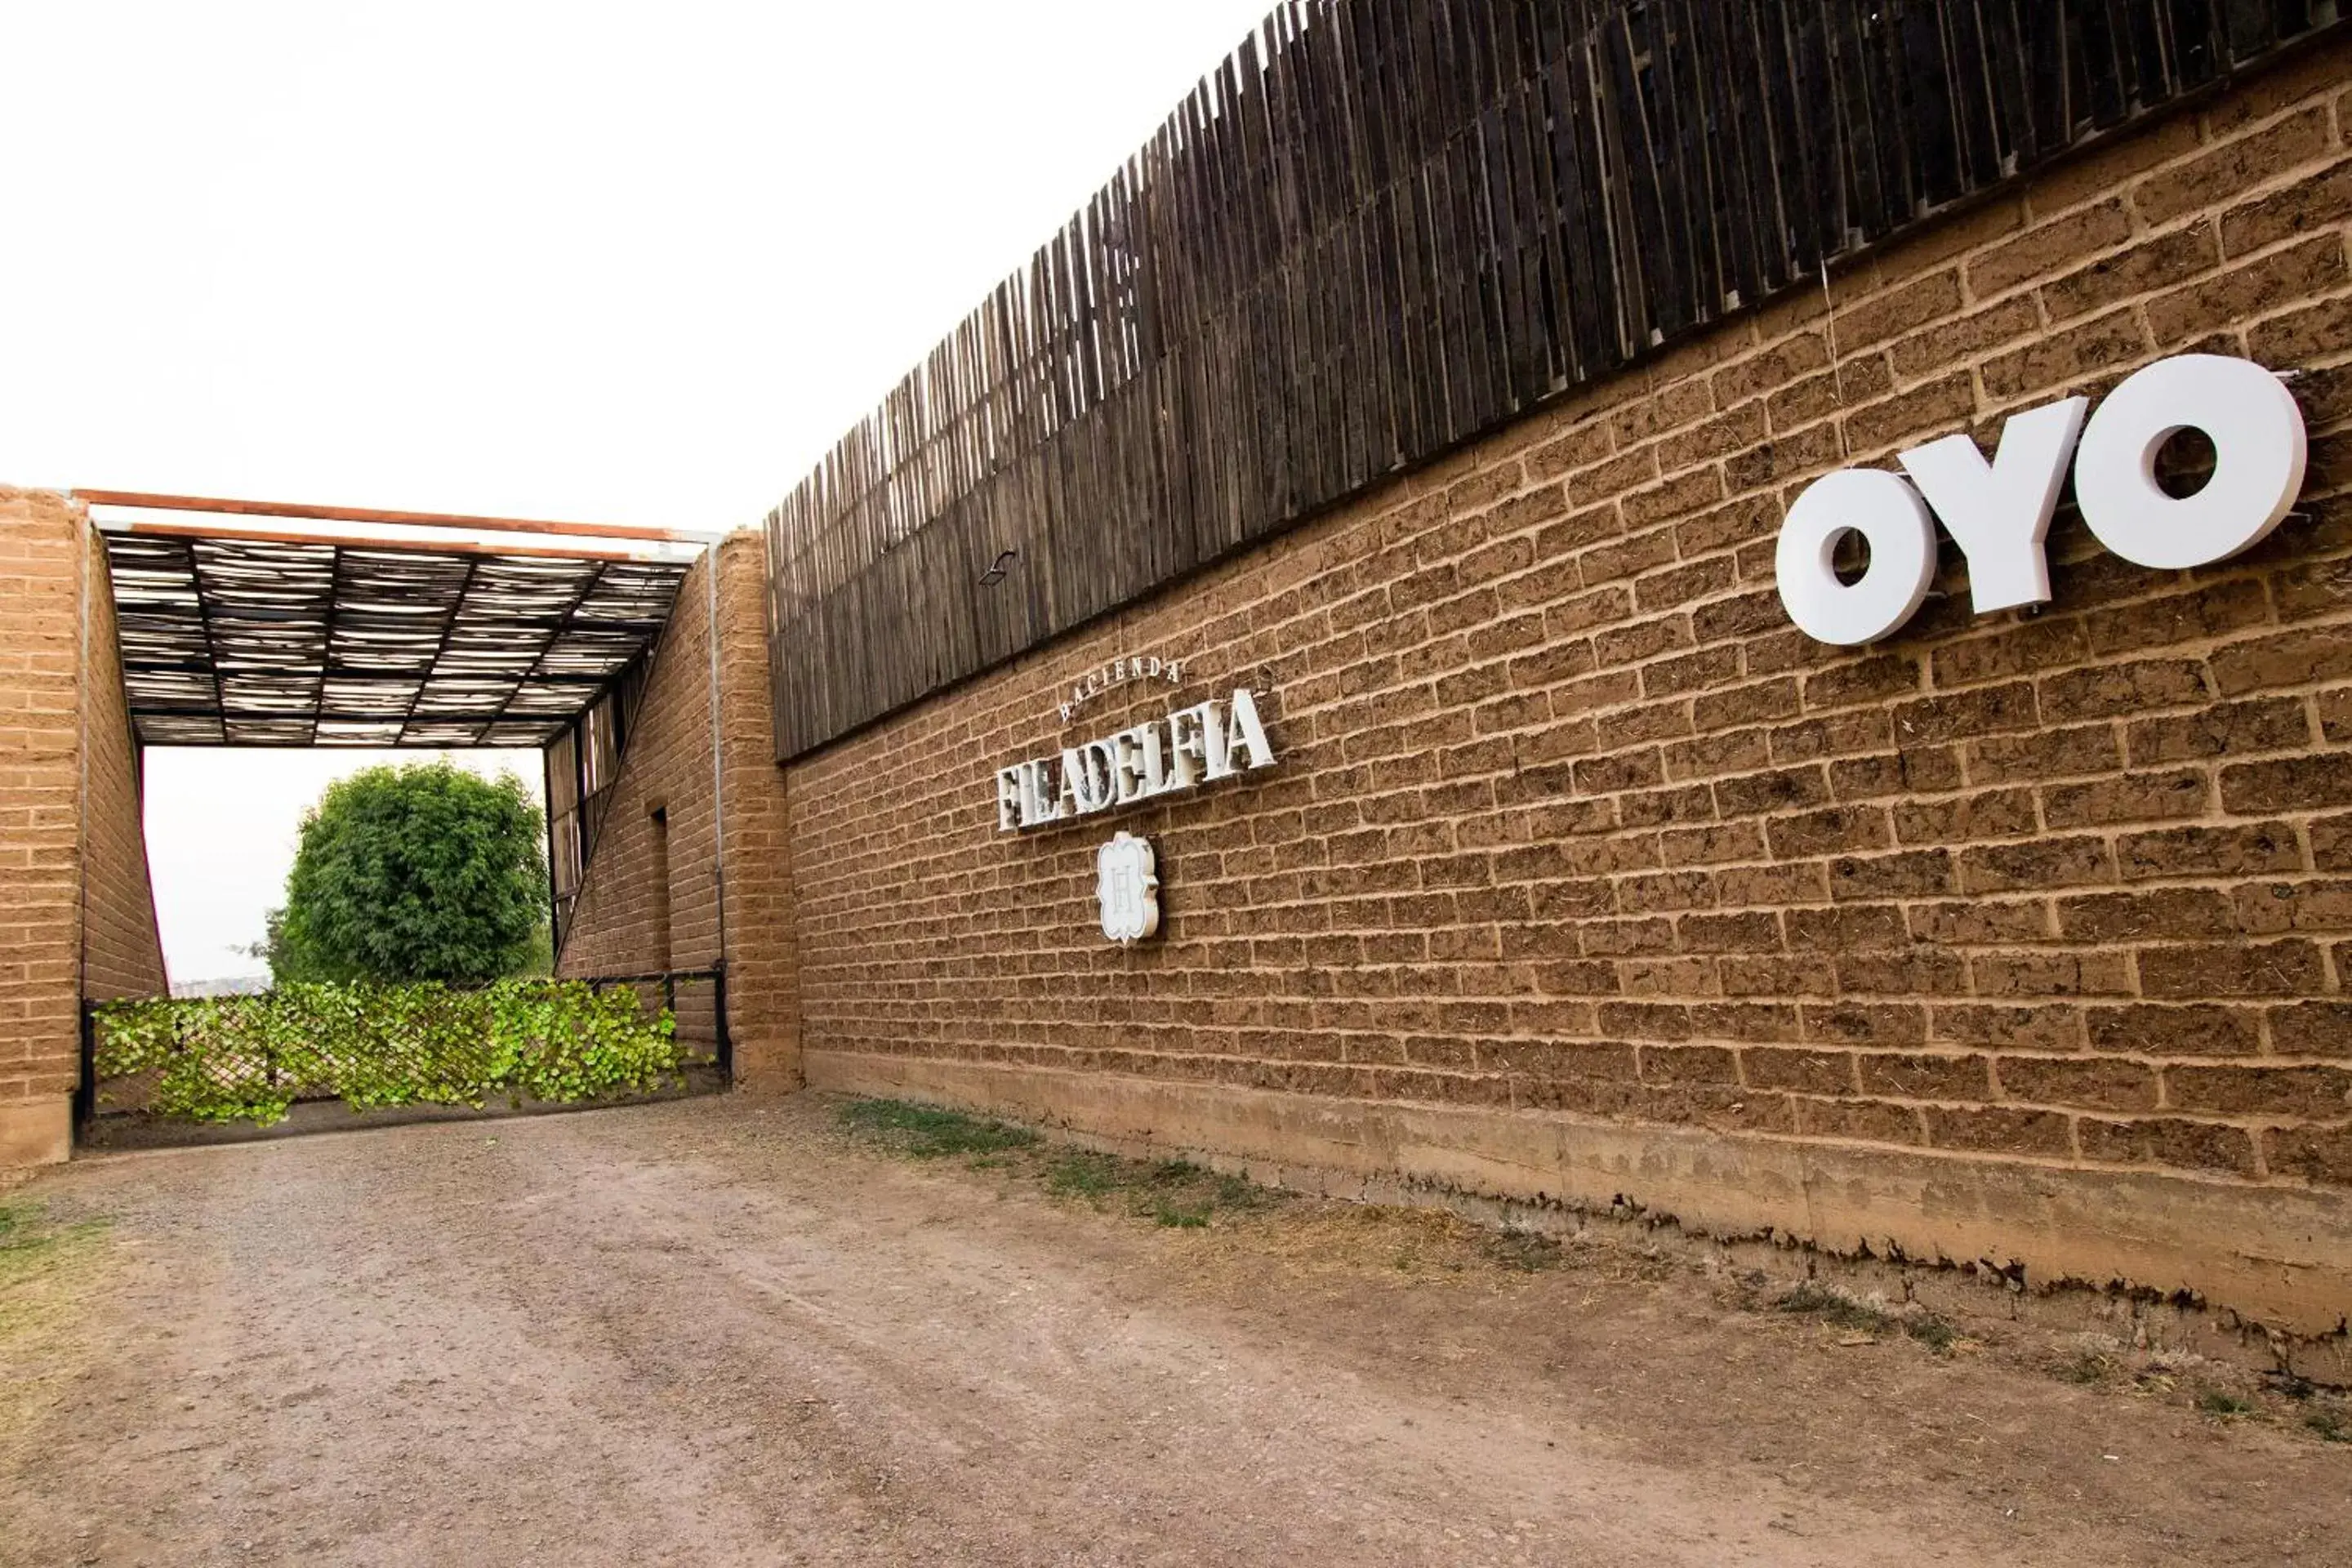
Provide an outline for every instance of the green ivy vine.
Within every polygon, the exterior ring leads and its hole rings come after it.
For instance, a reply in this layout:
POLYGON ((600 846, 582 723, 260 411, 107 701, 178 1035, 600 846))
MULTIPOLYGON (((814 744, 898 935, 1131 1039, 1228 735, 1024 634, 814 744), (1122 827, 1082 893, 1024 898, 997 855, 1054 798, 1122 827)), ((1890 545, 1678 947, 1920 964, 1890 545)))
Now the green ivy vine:
POLYGON ((597 990, 585 982, 520 978, 465 991, 436 984, 289 984, 258 995, 121 1002, 97 1010, 96 1070, 102 1086, 138 1079, 137 1102, 152 1112, 207 1121, 278 1122, 297 1100, 339 1099, 356 1110, 412 1104, 481 1106, 491 1095, 562 1103, 651 1091, 680 1079, 688 1060, 674 1037, 675 1020, 667 1009, 648 1011, 631 987, 597 990))

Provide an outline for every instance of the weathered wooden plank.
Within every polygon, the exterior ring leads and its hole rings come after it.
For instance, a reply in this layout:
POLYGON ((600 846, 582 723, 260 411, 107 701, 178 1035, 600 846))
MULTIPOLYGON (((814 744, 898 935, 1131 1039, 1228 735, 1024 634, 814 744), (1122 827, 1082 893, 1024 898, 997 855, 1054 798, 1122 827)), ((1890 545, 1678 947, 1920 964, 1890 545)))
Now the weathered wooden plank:
POLYGON ((1740 306, 1817 282, 1823 264, 2336 20, 2309 0, 1286 0, 1028 264, 997 288, 767 518, 779 749, 794 755, 1106 610, 1740 306), (1007 548, 1019 564, 985 590, 977 581, 1007 548))

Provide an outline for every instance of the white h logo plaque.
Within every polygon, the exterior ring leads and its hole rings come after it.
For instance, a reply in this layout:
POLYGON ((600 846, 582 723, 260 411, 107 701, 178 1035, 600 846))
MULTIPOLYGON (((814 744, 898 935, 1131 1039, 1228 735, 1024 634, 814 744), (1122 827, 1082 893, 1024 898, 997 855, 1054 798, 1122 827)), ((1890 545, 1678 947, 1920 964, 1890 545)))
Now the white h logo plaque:
POLYGON ((1160 926, 1155 851, 1150 841, 1121 831, 1099 850, 1097 858, 1098 887, 1101 925, 1106 937, 1124 946, 1153 936, 1160 926))

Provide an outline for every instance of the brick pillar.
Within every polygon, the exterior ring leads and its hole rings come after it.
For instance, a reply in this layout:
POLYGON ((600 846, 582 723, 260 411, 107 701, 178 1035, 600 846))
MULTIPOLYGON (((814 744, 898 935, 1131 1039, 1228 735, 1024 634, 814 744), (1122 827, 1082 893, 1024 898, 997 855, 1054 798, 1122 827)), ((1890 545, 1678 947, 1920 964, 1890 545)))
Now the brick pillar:
POLYGON ((78 1078, 79 998, 79 613, 86 522, 79 509, 55 493, 0 489, 0 1167, 63 1161, 71 1147, 71 1096, 78 1078))
POLYGON ((141 822, 137 754, 125 709, 105 556, 83 508, 60 494, 0 487, 0 1168, 62 1161, 71 1153, 71 1100, 79 1072, 81 999, 162 994, 166 988, 141 822))
POLYGON ((784 772, 775 761, 766 626, 766 559, 763 535, 747 531, 730 537, 719 548, 718 626, 720 752, 724 797, 722 853, 730 1021, 739 1087, 750 1092, 783 1092, 800 1087, 802 1076, 784 772))

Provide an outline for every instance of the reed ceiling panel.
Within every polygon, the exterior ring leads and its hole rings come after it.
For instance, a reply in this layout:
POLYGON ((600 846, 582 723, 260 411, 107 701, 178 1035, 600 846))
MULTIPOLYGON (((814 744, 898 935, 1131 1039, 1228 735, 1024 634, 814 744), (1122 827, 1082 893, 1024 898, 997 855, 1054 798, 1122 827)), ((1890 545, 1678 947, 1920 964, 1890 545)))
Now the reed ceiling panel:
POLYGON ((430 550, 106 533, 130 718, 142 742, 161 745, 545 746, 649 650, 667 618, 688 563, 453 553, 430 550))

